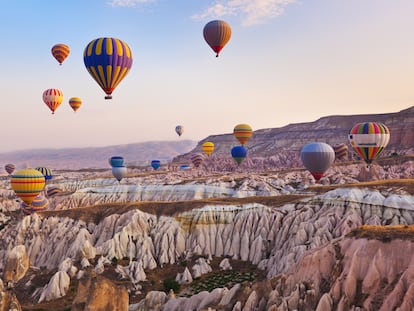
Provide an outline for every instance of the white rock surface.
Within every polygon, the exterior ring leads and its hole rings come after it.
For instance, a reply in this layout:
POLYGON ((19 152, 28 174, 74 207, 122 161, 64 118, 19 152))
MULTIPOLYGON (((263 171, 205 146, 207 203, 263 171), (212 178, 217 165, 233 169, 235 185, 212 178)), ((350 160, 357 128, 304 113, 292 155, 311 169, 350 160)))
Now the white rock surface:
POLYGON ((62 271, 58 271, 51 279, 47 285, 45 287, 41 293, 39 300, 39 302, 52 300, 65 296, 69 288, 70 284, 70 278, 68 274, 66 272, 62 271))

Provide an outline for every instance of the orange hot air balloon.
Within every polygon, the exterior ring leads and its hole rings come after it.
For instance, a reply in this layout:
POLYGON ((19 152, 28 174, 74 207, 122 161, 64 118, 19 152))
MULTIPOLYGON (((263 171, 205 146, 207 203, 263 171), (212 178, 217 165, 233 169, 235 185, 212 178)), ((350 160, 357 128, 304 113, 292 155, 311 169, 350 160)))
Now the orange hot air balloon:
POLYGON ((51 52, 53 56, 59 63, 59 65, 62 65, 63 61, 67 58, 70 52, 70 47, 64 44, 57 44, 52 47, 51 52))
POLYGON ((76 97, 73 97, 69 99, 69 104, 74 111, 75 112, 79 109, 82 104, 82 100, 80 98, 76 97))
POLYGON ((252 133, 252 128, 250 125, 246 124, 239 124, 234 127, 233 133, 235 137, 240 143, 242 145, 243 145, 251 138, 253 131, 252 133))
POLYGON ((213 20, 206 24, 203 30, 203 35, 205 40, 212 49, 216 53, 216 57, 218 57, 221 51, 230 39, 232 31, 230 25, 226 22, 222 20, 213 20))
POLYGON ((24 202, 29 205, 44 188, 45 184, 45 178, 41 172, 37 170, 31 168, 27 168, 16 172, 12 175, 10 180, 11 186, 17 196, 24 202))
POLYGON ((52 112, 53 115, 55 111, 59 106, 60 106, 63 100, 63 93, 58 89, 48 89, 43 92, 43 100, 44 102, 49 108, 52 112))

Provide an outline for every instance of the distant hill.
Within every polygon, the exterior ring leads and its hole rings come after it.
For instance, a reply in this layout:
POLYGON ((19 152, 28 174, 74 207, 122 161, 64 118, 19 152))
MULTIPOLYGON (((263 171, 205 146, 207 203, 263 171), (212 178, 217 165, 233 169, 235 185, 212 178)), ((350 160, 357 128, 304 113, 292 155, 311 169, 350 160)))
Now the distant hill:
MULTIPOLYGON (((252 138, 247 142, 246 146, 248 149, 248 161, 261 158, 263 159, 272 160, 272 162, 267 164, 267 167, 276 166, 302 166, 298 158, 301 149, 305 144, 316 141, 325 142, 331 145, 342 143, 348 144, 349 150, 353 151, 348 142, 348 134, 350 130, 356 123, 372 121, 384 123, 390 130, 391 135, 390 142, 383 154, 385 155, 394 152, 401 154, 414 154, 414 106, 407 109, 394 113, 377 114, 349 115, 344 116, 338 115, 323 117, 315 121, 311 122, 291 124, 278 128, 261 129, 254 131, 252 138)), ((215 145, 214 157, 223 159, 230 158, 230 151, 232 147, 239 144, 232 134, 212 135, 200 141, 196 147, 188 153, 177 157, 172 161, 177 162, 188 162, 191 153, 198 152, 202 152, 201 145, 206 141, 212 141, 215 145)), ((249 165, 255 165, 253 162, 249 165)))
POLYGON ((189 140, 181 140, 177 141, 156 141, 100 147, 80 148, 50 149, 38 149, 19 151, 4 153, 0 153, 1 170, 6 163, 12 163, 19 167, 27 167, 46 166, 56 169, 106 168, 109 168, 108 159, 114 155, 120 155, 124 157, 127 165, 131 166, 136 165, 148 165, 152 159, 158 159, 163 162, 167 162, 177 155, 185 153, 192 149, 196 146, 197 142, 189 140))

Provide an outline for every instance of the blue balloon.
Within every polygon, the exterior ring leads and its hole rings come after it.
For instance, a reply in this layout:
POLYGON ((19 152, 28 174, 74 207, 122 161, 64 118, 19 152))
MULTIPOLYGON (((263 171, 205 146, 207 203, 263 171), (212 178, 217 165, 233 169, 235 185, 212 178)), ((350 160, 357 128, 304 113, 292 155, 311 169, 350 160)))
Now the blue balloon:
POLYGON ((161 165, 161 164, 160 160, 152 160, 151 163, 152 168, 155 170, 157 170, 161 165))
POLYGON ((246 158, 247 154, 247 149, 243 146, 236 146, 231 149, 231 154, 234 160, 240 165, 241 162, 246 158))

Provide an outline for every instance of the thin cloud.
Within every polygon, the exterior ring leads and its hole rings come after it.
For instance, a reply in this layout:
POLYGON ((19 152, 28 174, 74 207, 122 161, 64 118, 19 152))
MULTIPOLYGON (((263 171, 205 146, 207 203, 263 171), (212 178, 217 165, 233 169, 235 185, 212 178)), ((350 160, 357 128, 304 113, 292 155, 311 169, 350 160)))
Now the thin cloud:
POLYGON ((155 0, 113 0, 109 2, 109 4, 115 7, 115 6, 126 7, 134 7, 139 5, 142 4, 148 3, 155 2, 155 0))
POLYGON ((201 20, 208 18, 216 18, 233 15, 240 15, 242 19, 242 24, 247 26, 266 23, 267 21, 280 15, 284 12, 286 6, 296 2, 296 0, 226 0, 224 1, 219 1, 209 7, 201 13, 193 15, 192 18, 201 20))

